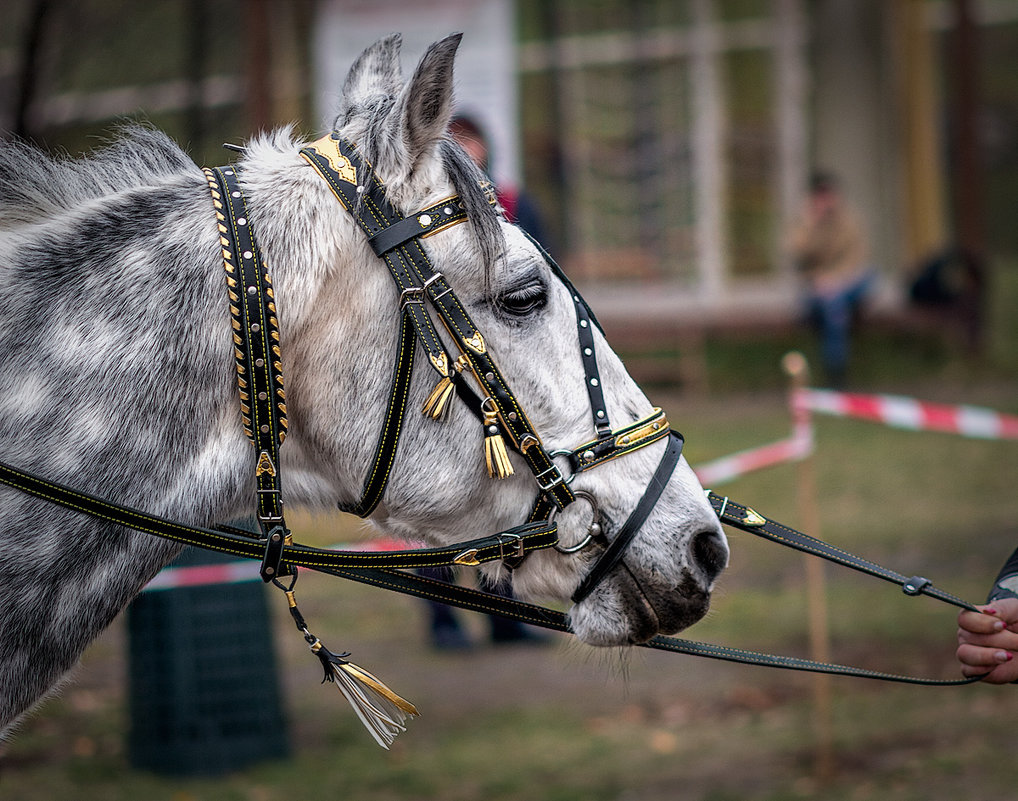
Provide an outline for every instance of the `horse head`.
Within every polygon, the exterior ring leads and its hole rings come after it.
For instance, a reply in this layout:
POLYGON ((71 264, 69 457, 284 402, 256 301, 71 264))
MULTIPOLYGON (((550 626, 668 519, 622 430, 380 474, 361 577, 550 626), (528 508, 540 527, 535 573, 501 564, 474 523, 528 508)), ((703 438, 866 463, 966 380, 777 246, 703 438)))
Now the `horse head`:
MULTIPOLYGON (((577 293, 539 247, 500 214, 483 188, 485 177, 446 133, 452 110, 453 63, 459 36, 450 37, 431 46, 408 81, 401 76, 398 35, 370 46, 355 62, 346 80, 332 137, 318 147, 334 163, 343 158, 336 143, 348 142, 363 158, 355 182, 363 186, 368 169, 395 210, 407 218, 455 197, 467 220, 414 241, 431 269, 454 289, 457 306, 484 336, 478 341, 534 433, 537 446, 560 470, 565 493, 584 502, 543 504, 558 524, 561 549, 531 554, 512 570, 513 587, 519 595, 570 599, 655 481, 660 497, 646 512, 628 545, 570 610, 571 624, 580 639, 599 646, 632 643, 685 628, 706 613, 713 583, 727 561, 727 546, 717 519, 684 458, 662 479, 657 470, 676 437, 657 436, 668 425, 628 374, 592 320, 577 322, 587 312, 577 293), (645 447, 622 447, 598 459, 576 446, 622 438, 619 430, 647 440, 645 447), (591 409, 589 356, 595 352, 601 409, 591 409), (598 416, 613 428, 597 430, 598 416), (583 453, 597 465, 586 470, 583 453), (582 348, 577 335, 593 337, 582 348)), ((465 356, 476 356, 437 315, 437 304, 402 293, 354 217, 371 209, 343 208, 320 175, 297 155, 280 156, 276 142, 264 137, 249 146, 244 168, 259 236, 276 285, 287 386, 289 436, 282 452, 286 497, 312 504, 355 503, 363 490, 387 415, 402 316, 408 303, 418 300, 448 356, 444 372, 435 366, 434 350, 420 345, 398 446, 383 497, 370 511, 369 520, 390 534, 441 545, 524 523, 545 486, 523 454, 533 442, 512 432, 505 407, 485 406, 491 388, 465 356), (483 414, 448 391, 443 420, 418 411, 432 401, 445 373, 474 388, 483 414), (507 440, 500 480, 489 476, 482 443, 496 430, 507 440)), ((348 205, 371 204, 370 199, 356 198, 348 205)))

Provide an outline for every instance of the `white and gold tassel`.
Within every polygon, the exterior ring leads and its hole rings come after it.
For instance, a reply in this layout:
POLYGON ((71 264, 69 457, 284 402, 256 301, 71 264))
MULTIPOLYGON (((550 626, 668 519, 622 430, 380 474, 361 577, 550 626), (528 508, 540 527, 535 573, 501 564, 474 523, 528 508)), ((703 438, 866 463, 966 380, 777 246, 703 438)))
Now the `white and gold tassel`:
POLYGON ((407 719, 419 716, 419 712, 414 705, 394 692, 370 672, 347 660, 348 653, 336 654, 328 650, 317 637, 310 633, 296 602, 292 583, 289 590, 277 582, 272 582, 285 591, 290 612, 298 629, 303 635, 311 651, 320 661, 324 670, 323 682, 333 682, 348 701, 365 727, 379 745, 387 749, 398 734, 406 730, 405 723, 407 719))
MULTIPOLYGON (((422 413, 436 420, 444 419, 450 406, 449 402, 455 388, 450 372, 444 362, 437 362, 433 361, 442 376, 427 398, 422 408, 422 413)), ((457 372, 461 372, 468 363, 467 357, 462 353, 452 365, 452 369, 457 372)))
POLYGON ((485 411, 483 424, 485 428, 484 448, 486 464, 489 476, 493 478, 504 479, 511 476, 514 472, 505 443, 497 423, 497 414, 492 411, 485 411))
POLYGON ((449 401, 454 389, 453 380, 448 376, 442 376, 427 398, 422 408, 422 413, 436 420, 444 419, 449 407, 449 401))
POLYGON ((419 712, 414 705, 394 692, 370 672, 345 659, 349 654, 335 655, 324 647, 318 639, 309 647, 321 661, 325 670, 325 681, 333 682, 348 701, 365 727, 379 745, 387 749, 399 733, 406 731, 405 723, 407 719, 419 716, 419 712))

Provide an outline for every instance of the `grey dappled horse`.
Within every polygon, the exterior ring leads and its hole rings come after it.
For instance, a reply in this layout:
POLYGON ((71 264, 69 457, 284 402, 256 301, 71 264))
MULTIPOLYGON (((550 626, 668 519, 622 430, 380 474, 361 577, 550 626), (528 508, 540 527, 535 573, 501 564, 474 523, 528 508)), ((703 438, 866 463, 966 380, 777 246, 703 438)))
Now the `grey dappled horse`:
MULTIPOLYGON (((54 159, 28 146, 5 141, 0 148, 0 461, 147 512, 203 527, 250 514, 255 454, 242 428, 219 236, 206 178, 178 147, 160 132, 133 126, 102 151, 82 159, 54 159)), ((406 215, 459 193, 470 220, 426 239, 428 255, 465 304, 547 448, 571 448, 593 437, 572 300, 533 244, 492 209, 477 184, 483 177, 446 134, 452 103, 452 69, 458 36, 430 47, 409 82, 400 76, 398 35, 367 48, 349 71, 334 128, 359 147, 385 184, 391 202, 406 215)), ((290 503, 325 509, 358 497, 382 421, 400 312, 396 287, 351 217, 298 152, 305 144, 285 129, 253 139, 242 157, 242 185, 276 293, 290 432, 281 453, 285 497, 290 503)), ((3 488, 0 499, 0 729, 5 728, 55 686, 89 643, 179 549, 177 545, 76 514, 3 488)), ((683 459, 618 568, 570 613, 571 626, 582 640, 597 645, 627 644, 684 628, 704 615, 714 579, 728 558, 723 535, 694 475, 683 459)), ((414 374, 407 423, 388 489, 371 519, 383 532, 439 545, 523 523, 538 491, 525 468, 500 482, 486 475, 477 421, 458 403, 443 422, 417 413, 435 380, 422 366, 414 374)), ((643 494, 665 445, 661 441, 577 477, 574 486, 597 498, 610 536, 643 494)), ((512 575, 517 594, 569 599, 593 556, 549 551, 532 554, 512 575)), ((624 424, 645 416, 652 406, 597 333, 601 375, 610 418, 624 424)), ((558 517, 562 542, 580 541, 587 521, 570 506, 558 517)))

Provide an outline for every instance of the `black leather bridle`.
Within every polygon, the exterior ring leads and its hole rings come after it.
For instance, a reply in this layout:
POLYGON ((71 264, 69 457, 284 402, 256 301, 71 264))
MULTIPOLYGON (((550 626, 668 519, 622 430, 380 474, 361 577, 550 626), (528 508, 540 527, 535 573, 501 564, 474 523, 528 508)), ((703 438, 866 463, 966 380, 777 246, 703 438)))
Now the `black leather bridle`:
MULTIPOLYGON (((598 368, 593 328, 599 324, 581 295, 550 256, 535 242, 553 272, 569 291, 575 310, 579 345, 595 438, 571 450, 549 452, 492 357, 484 337, 441 272, 435 271, 421 240, 468 219, 464 205, 456 195, 406 218, 390 204, 383 184, 355 146, 333 132, 300 151, 300 155, 314 168, 363 230, 374 252, 385 262, 400 294, 402 326, 387 412, 360 500, 340 508, 364 516, 371 513, 384 491, 402 430, 414 350, 409 334, 411 328, 439 379, 438 393, 454 391, 482 424, 485 440, 501 440, 522 457, 535 478, 538 494, 527 523, 548 520, 579 497, 569 487, 574 475, 667 437, 669 442, 645 494, 610 544, 606 541, 596 502, 588 493, 579 496, 592 505, 592 531, 582 544, 601 542, 604 548, 573 597, 576 603, 585 598, 619 561, 659 498, 681 455, 683 437, 672 431, 663 412, 655 408, 648 416, 616 430, 611 427, 598 368), (429 303, 459 352, 450 355, 424 304, 429 303), (572 472, 567 480, 553 458, 564 455, 572 472)), ((494 466, 489 458, 489 472, 500 478, 513 472, 507 458, 494 466)), ((503 560, 510 567, 518 566, 523 553, 503 560)), ((464 553, 458 563, 470 564, 470 553, 464 553)), ((571 554, 581 549, 575 546, 560 549, 571 554)), ((494 193, 488 185, 489 201, 495 203, 494 193)))

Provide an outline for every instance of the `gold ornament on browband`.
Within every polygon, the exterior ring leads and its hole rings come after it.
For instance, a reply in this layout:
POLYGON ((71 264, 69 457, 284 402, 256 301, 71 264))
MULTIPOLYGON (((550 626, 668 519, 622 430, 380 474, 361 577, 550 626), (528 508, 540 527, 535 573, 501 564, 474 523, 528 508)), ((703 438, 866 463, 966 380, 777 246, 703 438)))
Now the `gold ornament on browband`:
POLYGON ((328 161, 330 166, 341 180, 356 186, 357 182, 356 169, 347 156, 340 151, 338 141, 332 138, 331 134, 323 137, 311 144, 311 148, 328 161))
MULTIPOLYGON (((436 420, 444 419, 449 407, 449 402, 454 390, 453 380, 448 369, 445 365, 446 360, 444 352, 441 367, 436 359, 431 360, 442 376, 427 398, 422 408, 422 413, 436 420)), ((453 369, 457 372, 461 372, 468 363, 467 357, 462 354, 453 364, 453 369)))
POLYGON ((493 410, 489 411, 487 407, 490 402, 488 398, 482 406, 484 413, 484 418, 483 422, 485 430, 484 446, 486 465, 490 477, 501 479, 511 476, 514 472, 508 453, 504 439, 501 435, 497 420, 497 412, 493 410))

